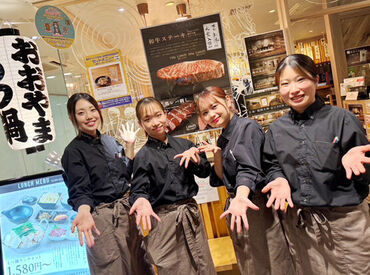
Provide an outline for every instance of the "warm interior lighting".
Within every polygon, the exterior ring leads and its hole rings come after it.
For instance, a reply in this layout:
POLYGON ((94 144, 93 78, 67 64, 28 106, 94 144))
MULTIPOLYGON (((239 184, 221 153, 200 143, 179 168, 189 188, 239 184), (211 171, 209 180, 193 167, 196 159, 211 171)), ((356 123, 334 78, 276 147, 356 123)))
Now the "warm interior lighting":
POLYGON ((165 5, 167 6, 171 6, 175 4, 174 1, 168 1, 170 2, 166 2, 165 5))
POLYGON ((277 10, 273 9, 269 11, 269 13, 273 13, 277 10))
POLYGON ((121 13, 125 11, 125 9, 124 8, 120 8, 119 7, 118 12, 122 12, 121 13))

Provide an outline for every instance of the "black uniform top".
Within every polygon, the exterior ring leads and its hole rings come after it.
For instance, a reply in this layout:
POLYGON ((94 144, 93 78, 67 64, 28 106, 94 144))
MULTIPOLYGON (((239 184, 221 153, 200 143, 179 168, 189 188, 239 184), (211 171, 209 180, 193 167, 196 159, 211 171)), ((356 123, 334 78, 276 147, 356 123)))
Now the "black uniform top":
POLYGON ((99 204, 103 202, 112 202, 117 199, 122 197, 129 189, 128 180, 129 182, 132 172, 132 161, 125 156, 123 147, 113 137, 98 133, 98 139, 84 133, 79 137, 74 138, 65 150, 62 159, 62 165, 65 171, 67 178, 66 184, 68 188, 69 196, 68 202, 76 212, 81 204, 88 204, 92 209, 99 204))
POLYGON ((165 204, 170 204, 177 201, 190 198, 196 195, 198 191, 198 186, 194 179, 194 174, 202 178, 209 176, 210 170, 210 165, 204 154, 200 154, 201 160, 199 166, 189 161, 189 165, 186 170, 183 163, 182 167, 179 164, 181 158, 174 159, 174 156, 196 146, 190 141, 185 139, 168 136, 168 143, 166 144, 149 136, 147 142, 137 154, 134 160, 133 178, 130 195, 130 203, 133 204, 138 198, 143 197, 149 200, 152 206, 159 206, 165 204))
POLYGON ((356 205, 362 202, 368 193, 368 178, 367 174, 348 180, 341 162, 343 155, 354 146, 368 144, 364 131, 358 119, 350 112, 341 108, 328 106, 324 103, 318 98, 302 115, 292 110, 271 124, 266 135, 264 150, 264 164, 266 165, 267 183, 279 177, 286 178, 290 184, 293 203, 297 205, 306 206, 337 206, 356 205))
POLYGON ((242 118, 234 115, 226 128, 225 128, 217 141, 217 144, 222 150, 223 182, 218 178, 215 172, 214 167, 212 167, 210 181, 210 185, 215 187, 225 185, 229 194, 235 195, 237 187, 243 185, 248 187, 253 193, 257 187, 259 189, 264 185, 264 177, 261 166, 261 162, 264 139, 264 132, 260 125, 256 121, 246 118, 242 118))

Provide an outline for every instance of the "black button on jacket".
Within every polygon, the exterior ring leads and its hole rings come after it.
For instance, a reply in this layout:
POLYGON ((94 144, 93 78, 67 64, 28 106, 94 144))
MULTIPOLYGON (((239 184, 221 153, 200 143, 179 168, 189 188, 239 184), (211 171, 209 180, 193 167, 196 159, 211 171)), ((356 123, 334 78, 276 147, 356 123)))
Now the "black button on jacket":
POLYGON ((130 203, 133 204, 138 198, 143 197, 149 200, 152 206, 159 206, 165 204, 170 204, 177 201, 191 198, 197 194, 199 188, 194 179, 194 175, 203 178, 209 176, 210 170, 210 165, 206 158, 205 154, 200 154, 201 160, 199 166, 191 162, 186 170, 183 165, 179 166, 180 158, 174 160, 174 156, 196 146, 190 141, 185 139, 168 136, 168 143, 167 144, 153 138, 149 137, 147 142, 136 155, 134 161, 133 178, 130 195, 130 203))
POLYGON ((88 204, 92 209, 102 202, 108 203, 120 198, 129 190, 129 182, 132 172, 132 161, 126 157, 123 147, 113 137, 98 133, 98 139, 87 134, 83 133, 80 137, 76 137, 66 148, 62 158, 62 163, 67 179, 66 183, 69 191, 69 198, 68 202, 76 212, 81 204, 88 204))
POLYGON ((215 172, 215 171, 213 166, 210 179, 210 185, 215 187, 225 185, 229 194, 235 195, 237 187, 241 186, 241 185, 249 187, 252 192, 263 187, 264 181, 264 177, 261 166, 262 153, 264 140, 264 133, 262 128, 256 121, 246 118, 239 117, 235 114, 226 128, 225 128, 217 141, 217 146, 221 148, 222 150, 223 182, 219 179, 215 172))
POLYGON ((315 101, 302 115, 292 110, 271 124, 267 133, 264 148, 264 161, 267 178, 267 183, 279 177, 286 178, 290 184, 293 202, 297 205, 306 206, 336 206, 359 205, 368 194, 369 174, 364 174, 358 177, 353 176, 353 180, 348 180, 341 162, 342 158, 347 151, 355 146, 369 144, 360 121, 350 112, 341 108, 326 105, 317 97, 315 101))

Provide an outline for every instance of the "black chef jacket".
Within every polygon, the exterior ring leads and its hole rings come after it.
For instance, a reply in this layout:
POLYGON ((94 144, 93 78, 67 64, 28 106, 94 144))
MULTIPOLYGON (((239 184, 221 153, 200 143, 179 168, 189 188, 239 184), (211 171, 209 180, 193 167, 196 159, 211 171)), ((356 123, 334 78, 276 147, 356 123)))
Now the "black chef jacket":
POLYGON ((174 159, 174 156, 196 146, 190 141, 185 139, 168 136, 168 143, 166 144, 149 136, 147 142, 136 155, 134 161, 133 178, 130 195, 130 203, 133 204, 138 198, 143 197, 149 201, 153 207, 165 204, 170 204, 177 201, 190 198, 196 195, 198 191, 198 186, 194 179, 194 174, 202 178, 209 176, 210 170, 210 165, 204 153, 200 154, 201 161, 199 165, 189 162, 188 168, 179 165, 181 158, 174 159))
POLYGON ((293 203, 297 205, 306 206, 336 206, 359 205, 368 194, 368 173, 348 180, 341 162, 343 155, 350 149, 355 146, 369 144, 360 121, 350 112, 341 108, 326 105, 317 97, 315 102, 301 114, 292 110, 279 119, 272 123, 267 133, 264 148, 264 164, 266 165, 267 183, 279 177, 286 178, 290 184, 293 203))
POLYGON ((236 189, 240 186, 247 186, 253 193, 257 187, 260 190, 264 183, 264 177, 261 166, 261 162, 264 139, 264 132, 260 125, 256 121, 246 118, 242 118, 234 115, 226 128, 225 128, 217 141, 217 146, 222 149, 223 183, 217 176, 213 166, 212 168, 210 180, 210 185, 215 187, 225 185, 229 194, 234 195, 236 194, 236 189))
POLYGON ((132 172, 132 160, 128 159, 125 155, 123 147, 113 137, 98 133, 98 139, 84 133, 79 137, 74 138, 65 150, 62 159, 62 163, 67 179, 66 184, 68 188, 69 196, 68 202, 76 212, 79 206, 85 204, 89 205, 91 209, 103 202, 112 202, 117 199, 122 197, 129 189, 129 182, 132 172))

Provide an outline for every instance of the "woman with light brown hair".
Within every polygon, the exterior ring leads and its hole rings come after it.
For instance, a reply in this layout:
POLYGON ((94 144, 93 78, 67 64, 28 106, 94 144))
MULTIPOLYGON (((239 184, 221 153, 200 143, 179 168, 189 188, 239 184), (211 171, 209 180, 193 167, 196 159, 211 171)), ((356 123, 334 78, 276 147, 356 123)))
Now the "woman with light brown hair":
POLYGON ((261 165, 262 150, 264 141, 264 132, 257 122, 251 119, 239 117, 235 112, 232 96, 226 94, 222 88, 216 87, 208 87, 196 97, 197 106, 200 118, 205 123, 214 128, 223 128, 222 133, 217 141, 217 145, 206 144, 197 148, 202 152, 212 152, 214 156, 214 164, 211 171, 210 184, 215 187, 224 185, 229 195, 224 212, 220 218, 226 217, 235 250, 240 271, 243 274, 294 274, 292 262, 277 214, 274 210, 266 208, 267 197, 261 193, 265 180, 261 165))

